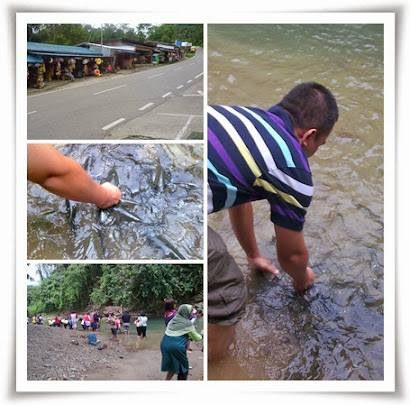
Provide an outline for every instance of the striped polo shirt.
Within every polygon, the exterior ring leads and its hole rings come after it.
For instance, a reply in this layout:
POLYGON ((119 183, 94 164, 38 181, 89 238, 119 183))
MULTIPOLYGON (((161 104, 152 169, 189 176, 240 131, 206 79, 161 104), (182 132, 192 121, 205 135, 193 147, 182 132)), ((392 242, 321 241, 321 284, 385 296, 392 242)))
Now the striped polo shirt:
POLYGON ((310 204, 313 193, 312 177, 307 158, 294 133, 290 117, 281 107, 274 106, 268 110, 251 107, 213 105, 208 107, 208 213, 215 212, 247 202, 264 199, 268 200, 271 210, 271 221, 278 226, 295 231, 302 231, 307 208, 310 204))

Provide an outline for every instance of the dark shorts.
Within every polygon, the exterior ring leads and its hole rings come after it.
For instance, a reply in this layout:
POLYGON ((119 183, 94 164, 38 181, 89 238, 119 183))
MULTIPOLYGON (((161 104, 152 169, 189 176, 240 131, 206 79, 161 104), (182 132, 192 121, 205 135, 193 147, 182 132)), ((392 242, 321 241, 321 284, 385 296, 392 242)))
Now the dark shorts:
POLYGON ((114 336, 116 336, 118 332, 118 330, 115 326, 115 328, 111 328, 111 331, 114 336))
POLYGON ((244 314, 247 296, 247 290, 244 278, 242 273, 232 256, 228 253, 227 248, 222 238, 208 226, 208 321, 211 323, 226 326, 236 324, 244 314))
POLYGON ((145 326, 141 326, 137 327, 137 332, 138 336, 146 337, 146 333, 147 327, 145 326))

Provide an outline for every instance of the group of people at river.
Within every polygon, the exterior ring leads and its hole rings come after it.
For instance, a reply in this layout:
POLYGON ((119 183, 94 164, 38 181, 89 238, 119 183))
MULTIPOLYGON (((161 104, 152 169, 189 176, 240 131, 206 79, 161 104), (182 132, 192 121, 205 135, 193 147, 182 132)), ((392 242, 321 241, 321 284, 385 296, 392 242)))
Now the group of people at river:
MULTIPOLYGON (((166 380, 170 380, 176 373, 178 380, 187 380, 188 374, 190 367, 188 358, 188 354, 192 353, 191 346, 192 341, 203 341, 203 330, 199 333, 197 329, 197 320, 204 314, 199 307, 188 304, 182 304, 176 310, 176 303, 174 299, 166 299, 164 307, 164 322, 166 329, 160 344, 161 354, 162 354, 161 371, 166 372, 166 380)), ((121 314, 115 314, 113 313, 105 314, 106 321, 110 326, 113 337, 110 339, 119 342, 118 334, 130 335, 131 324, 134 323, 138 335, 137 344, 137 350, 139 347, 139 340, 147 337, 147 330, 148 318, 144 311, 140 311, 133 321, 133 316, 126 310, 121 314)), ((68 316, 62 317, 58 313, 54 319, 48 319, 47 323, 50 327, 67 328, 71 330, 79 330, 95 332, 100 332, 101 328, 101 322, 103 317, 96 310, 91 314, 89 311, 82 316, 77 314, 76 311, 72 311, 68 316)), ((40 314, 32 316, 32 324, 43 324, 43 316, 40 314)), ((29 323, 29 316, 26 321, 29 323)))
MULTIPOLYGON (((78 330, 100 332, 101 330, 101 324, 103 316, 96 311, 92 313, 88 312, 83 315, 78 315, 76 311, 72 311, 68 316, 61 317, 59 313, 52 319, 47 319, 47 324, 51 327, 57 327, 68 328, 71 330, 78 330), (78 329, 78 325, 81 325, 81 329, 78 329)), ((122 332, 126 335, 130 333, 130 326, 132 318, 131 314, 126 310, 121 314, 116 314, 112 313, 106 314, 106 321, 111 327, 112 334, 116 337, 118 333, 122 332)), ((141 311, 134 321, 137 333, 139 337, 145 338, 146 336, 148 318, 143 310, 141 311)), ((43 318, 41 314, 37 315, 33 315, 30 321, 34 324, 43 324, 43 318)), ((29 323, 29 318, 27 318, 27 323, 29 323)))
MULTIPOLYGON (((132 316, 126 309, 123 314, 118 316, 113 313, 109 314, 107 321, 111 326, 111 331, 113 336, 113 340, 118 340, 117 334, 122 332, 126 335, 129 335, 131 326, 132 316)), ((138 337, 137 348, 139 348, 139 339, 146 338, 148 318, 146 315, 145 311, 141 311, 134 321, 138 337)))

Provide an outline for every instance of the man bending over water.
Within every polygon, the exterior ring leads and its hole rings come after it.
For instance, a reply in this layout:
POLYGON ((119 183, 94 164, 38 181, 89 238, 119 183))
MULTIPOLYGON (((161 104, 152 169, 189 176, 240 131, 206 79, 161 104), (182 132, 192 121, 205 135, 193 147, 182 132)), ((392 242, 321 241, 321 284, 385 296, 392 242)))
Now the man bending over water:
MULTIPOLYGON (((311 286, 315 279, 315 274, 308 264, 308 252, 304 240, 303 229, 306 211, 313 197, 313 182, 308 160, 326 141, 338 118, 338 108, 335 98, 327 88, 313 81, 295 86, 277 105, 267 110, 252 107, 228 106, 208 106, 208 213, 228 209, 232 228, 250 263, 261 270, 277 275, 280 271, 259 251, 254 232, 252 201, 267 199, 270 205, 270 217, 275 227, 277 255, 280 266, 290 277, 295 290, 302 291, 311 286)), ((221 358, 226 354, 233 339, 236 324, 244 314, 247 291, 242 273, 227 249, 221 237, 208 227, 208 359, 221 358)))
POLYGON ((40 185, 52 193, 70 200, 92 203, 103 209, 108 208, 118 203, 121 197, 121 192, 119 188, 107 182, 100 185, 92 179, 81 166, 81 165, 57 151, 52 145, 42 144, 28 144, 27 149, 27 179, 40 185))

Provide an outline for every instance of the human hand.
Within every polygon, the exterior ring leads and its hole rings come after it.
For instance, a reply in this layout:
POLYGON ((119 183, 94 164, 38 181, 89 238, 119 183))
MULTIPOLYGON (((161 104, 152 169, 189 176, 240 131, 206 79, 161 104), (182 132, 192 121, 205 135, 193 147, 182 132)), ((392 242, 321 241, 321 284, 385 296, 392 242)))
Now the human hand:
POLYGON ((260 270, 269 272, 270 273, 276 276, 277 275, 279 274, 279 270, 264 256, 263 255, 259 255, 259 256, 251 258, 247 255, 247 260, 253 265, 260 270))
POLYGON ((101 184, 101 186, 104 192, 104 197, 101 201, 101 203, 95 204, 101 209, 105 209, 110 207, 118 203, 122 195, 122 194, 119 188, 108 182, 101 184))
POLYGON ((312 286, 316 277, 314 272, 313 271, 310 267, 307 267, 306 270, 304 279, 300 280, 298 280, 292 279, 292 283, 293 287, 296 291, 303 291, 308 288, 312 286))

